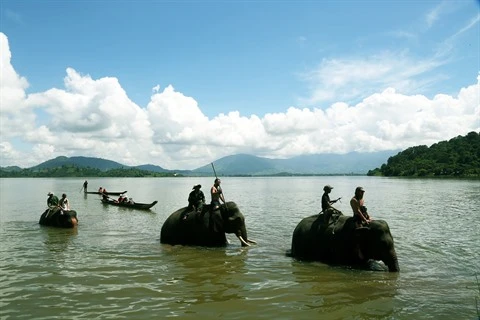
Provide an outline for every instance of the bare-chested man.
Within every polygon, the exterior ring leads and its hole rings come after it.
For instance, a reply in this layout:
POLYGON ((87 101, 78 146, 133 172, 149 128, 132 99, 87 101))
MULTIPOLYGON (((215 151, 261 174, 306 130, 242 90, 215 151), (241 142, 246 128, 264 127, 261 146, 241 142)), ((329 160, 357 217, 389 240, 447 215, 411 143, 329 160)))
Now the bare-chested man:
POLYGON ((221 202, 225 203, 225 201, 220 184, 221 184, 221 180, 217 177, 214 181, 214 185, 211 188, 211 209, 212 211, 216 210, 220 208, 221 202))

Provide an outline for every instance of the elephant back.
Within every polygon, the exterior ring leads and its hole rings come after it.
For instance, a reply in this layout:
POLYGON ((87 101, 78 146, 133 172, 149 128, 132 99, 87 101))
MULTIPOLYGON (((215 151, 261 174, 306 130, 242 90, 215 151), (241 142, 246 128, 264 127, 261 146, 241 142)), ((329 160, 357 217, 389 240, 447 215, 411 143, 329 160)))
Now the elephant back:
POLYGON ((302 219, 293 232, 291 250, 291 255, 298 258, 308 260, 326 260, 333 259, 340 252, 344 252, 352 240, 355 227, 353 217, 346 216, 342 214, 335 215, 326 221, 324 214, 319 215, 315 215, 302 219))
POLYGON ((76 224, 72 220, 74 217, 78 222, 77 213, 75 210, 57 210, 49 215, 49 208, 41 216, 39 222, 40 225, 57 227, 62 228, 73 228, 76 224))
MULTIPOLYGON (((226 237, 224 232, 215 232, 213 227, 214 225, 210 209, 210 205, 205 205, 203 208, 202 213, 197 213, 192 211, 186 207, 181 208, 172 213, 165 221, 162 226, 160 234, 160 242, 165 244, 176 245, 189 245, 212 246, 222 246, 226 244, 226 237)), ((221 220, 220 212, 217 213, 221 220)))

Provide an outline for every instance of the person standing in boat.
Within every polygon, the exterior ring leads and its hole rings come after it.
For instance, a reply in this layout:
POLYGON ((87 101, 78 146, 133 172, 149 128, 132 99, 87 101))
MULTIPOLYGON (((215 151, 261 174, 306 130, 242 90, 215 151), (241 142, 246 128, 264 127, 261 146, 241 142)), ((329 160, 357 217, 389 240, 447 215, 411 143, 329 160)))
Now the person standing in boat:
POLYGON ((62 197, 59 202, 59 205, 62 210, 66 211, 70 210, 70 206, 69 201, 66 194, 64 193, 63 192, 62 197))
POLYGON ((88 182, 86 179, 83 184, 83 189, 86 194, 88 186, 88 182))
POLYGON ((222 201, 225 205, 225 200, 223 194, 220 184, 221 184, 221 180, 218 178, 214 179, 214 184, 211 188, 211 210, 214 211, 220 208, 222 201))

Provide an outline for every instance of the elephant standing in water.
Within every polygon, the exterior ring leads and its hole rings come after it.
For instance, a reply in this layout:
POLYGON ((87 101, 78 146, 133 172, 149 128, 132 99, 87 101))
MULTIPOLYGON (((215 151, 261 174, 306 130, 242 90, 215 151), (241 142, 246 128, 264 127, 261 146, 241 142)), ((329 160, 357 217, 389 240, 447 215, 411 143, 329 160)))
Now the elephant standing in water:
POLYGON ((398 272, 399 268, 397 256, 394 247, 394 242, 387 223, 382 220, 373 220, 365 227, 356 229, 353 217, 347 217, 339 212, 330 217, 327 216, 325 222, 325 214, 316 215, 305 218, 298 224, 293 233, 290 255, 298 259, 320 261, 329 263, 342 264, 354 266, 366 266, 370 260, 382 260, 391 272, 398 272))
POLYGON ((78 224, 77 214, 75 210, 62 210, 59 208, 54 208, 52 209, 47 209, 41 216, 39 222, 40 225, 50 226, 64 228, 75 228, 78 224))
POLYGON ((225 233, 234 233, 239 239, 242 246, 248 246, 257 242, 248 239, 244 216, 234 202, 228 202, 220 207, 220 209, 213 212, 210 211, 210 205, 204 205, 201 213, 191 212, 185 207, 173 212, 164 223, 161 229, 160 242, 173 245, 193 245, 214 247, 217 246, 224 246, 228 244, 225 233))

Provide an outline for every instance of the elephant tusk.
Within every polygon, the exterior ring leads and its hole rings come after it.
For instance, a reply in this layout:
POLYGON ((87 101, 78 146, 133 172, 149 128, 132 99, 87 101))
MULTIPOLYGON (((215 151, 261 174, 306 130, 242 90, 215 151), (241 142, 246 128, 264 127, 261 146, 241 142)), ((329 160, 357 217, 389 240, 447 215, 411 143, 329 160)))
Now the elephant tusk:
POLYGON ((238 236, 239 239, 242 244, 242 246, 251 246, 241 237, 243 236, 238 236))
POLYGON ((248 243, 257 244, 257 242, 253 240, 249 239, 247 239, 247 241, 248 243))

